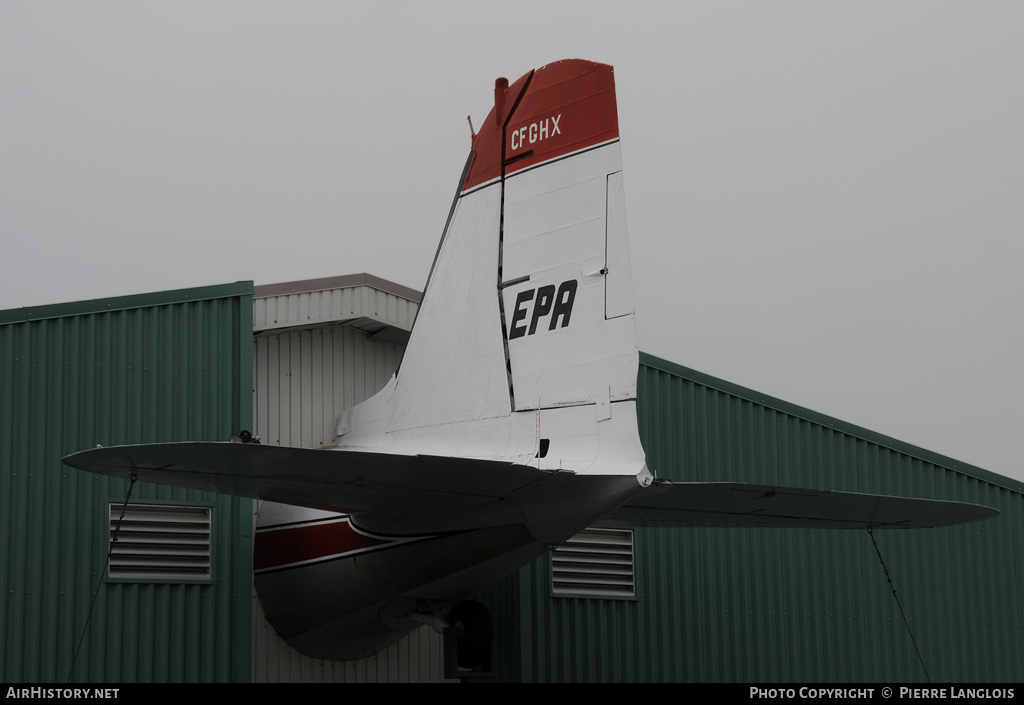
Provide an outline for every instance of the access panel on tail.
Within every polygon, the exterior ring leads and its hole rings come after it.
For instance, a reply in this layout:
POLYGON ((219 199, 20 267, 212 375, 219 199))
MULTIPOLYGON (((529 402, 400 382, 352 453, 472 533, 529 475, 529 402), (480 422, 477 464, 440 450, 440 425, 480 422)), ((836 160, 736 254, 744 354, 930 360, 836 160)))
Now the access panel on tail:
POLYGON ((256 582, 268 617, 289 644, 311 656, 348 659, 368 655, 400 637, 453 598, 469 593, 522 565, 606 515, 639 525, 858 528, 915 528, 980 520, 999 514, 994 509, 961 503, 726 483, 691 484, 652 480, 639 439, 635 402, 638 365, 613 74, 610 66, 572 59, 543 66, 512 83, 497 81, 494 106, 473 142, 473 149, 444 231, 400 369, 380 393, 342 414, 333 445, 318 450, 233 443, 176 443, 91 449, 69 456, 64 462, 92 472, 240 495, 292 506, 263 508, 255 544, 256 582))

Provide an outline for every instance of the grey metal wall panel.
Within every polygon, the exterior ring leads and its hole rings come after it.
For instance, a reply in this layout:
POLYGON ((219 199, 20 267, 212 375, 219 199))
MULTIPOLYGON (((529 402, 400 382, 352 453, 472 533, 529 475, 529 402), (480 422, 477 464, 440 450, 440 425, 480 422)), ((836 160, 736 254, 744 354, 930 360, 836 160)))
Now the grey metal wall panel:
POLYGON ((512 655, 503 643, 498 675, 504 680, 555 681, 914 682, 1015 682, 1024 674, 1024 613, 1019 598, 1024 576, 1020 539, 1024 509, 1021 483, 642 354, 638 396, 641 434, 650 467, 657 475, 683 481, 731 480, 963 500, 995 506, 1004 513, 996 520, 941 529, 874 533, 921 654, 919 659, 868 533, 857 531, 733 529, 637 529, 637 600, 552 598, 549 557, 543 557, 483 595, 486 603, 499 607, 514 583, 518 613, 511 621, 516 628, 512 655))
MULTIPOLYGON (((386 337, 370 335, 364 322, 345 319, 345 324, 321 325, 315 327, 261 332, 254 339, 256 432, 266 444, 315 447, 332 442, 340 413, 371 396, 389 381, 401 359, 405 344, 385 342, 386 337)), ((307 658, 289 647, 267 622, 254 589, 253 594, 253 630, 252 679, 256 682, 434 682, 443 680, 443 639, 426 626, 371 658, 350 662, 336 662, 307 658)), ((331 317, 350 310, 367 311, 370 303, 361 299, 331 309, 331 317)), ((368 296, 378 305, 390 305, 395 297, 387 292, 359 293, 359 297, 368 296)), ((411 328, 412 318, 399 318, 411 328)), ((354 290, 345 289, 346 297, 354 290)))
POLYGON ((108 502, 124 502, 128 482, 75 471, 59 462, 63 455, 96 445, 183 440, 225 439, 251 421, 251 283, 0 312, 0 572, 4 585, 0 606, 0 680, 45 682, 246 680, 248 676, 249 613, 246 599, 250 577, 243 557, 251 552, 251 502, 197 492, 137 483, 131 501, 206 505, 214 508, 213 580, 198 584, 167 582, 100 582, 107 550, 108 502))
POLYGON ((348 326, 337 325, 290 331, 265 333, 257 336, 254 344, 256 430, 264 442, 275 445, 316 447, 327 444, 333 440, 337 419, 342 411, 369 397, 385 385, 397 368, 405 347, 399 344, 371 341, 366 333, 348 326))

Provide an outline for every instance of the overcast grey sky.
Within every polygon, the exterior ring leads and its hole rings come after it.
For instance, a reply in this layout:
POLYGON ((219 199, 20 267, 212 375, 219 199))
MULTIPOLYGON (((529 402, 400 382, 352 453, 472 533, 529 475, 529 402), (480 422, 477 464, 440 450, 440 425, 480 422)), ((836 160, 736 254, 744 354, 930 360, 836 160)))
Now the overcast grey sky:
POLYGON ((0 309, 253 279, 260 284, 365 271, 421 289, 469 148, 468 113, 478 125, 491 106, 493 82, 562 58, 585 58, 615 65, 641 350, 1023 481, 1020 437, 1024 431, 1024 280, 1019 273, 1024 253, 1024 6, 1017 2, 556 2, 47 2, 3 0, 0 11, 0 309))

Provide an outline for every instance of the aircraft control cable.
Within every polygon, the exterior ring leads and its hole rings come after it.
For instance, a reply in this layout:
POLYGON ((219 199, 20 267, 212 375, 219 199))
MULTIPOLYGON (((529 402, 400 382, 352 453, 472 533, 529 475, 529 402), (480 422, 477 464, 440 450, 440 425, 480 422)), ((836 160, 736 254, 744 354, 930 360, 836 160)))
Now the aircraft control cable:
POLYGON ((897 594, 892 578, 883 558, 878 545, 874 537, 872 528, 868 527, 867 532, 871 540, 893 595, 898 607, 916 653, 929 684, 932 682, 919 648, 897 594))
POLYGON ((137 480, 137 473, 133 472, 130 478, 130 482, 120 515, 115 524, 108 552, 95 589, 92 598, 86 620, 74 654, 65 683, 69 683, 83 642, 89 626, 98 594, 110 561, 111 556, 117 541, 121 523, 125 515, 133 487, 137 480))

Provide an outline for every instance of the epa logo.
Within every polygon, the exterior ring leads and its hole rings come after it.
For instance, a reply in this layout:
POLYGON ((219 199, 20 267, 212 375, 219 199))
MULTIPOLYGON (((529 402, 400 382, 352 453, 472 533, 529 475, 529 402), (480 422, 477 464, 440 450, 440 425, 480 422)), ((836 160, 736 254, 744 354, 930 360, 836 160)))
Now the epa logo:
POLYGON ((560 284, 556 293, 556 287, 552 285, 522 291, 517 296, 509 332, 509 340, 534 334, 543 318, 550 316, 547 329, 551 331, 559 327, 565 327, 569 324, 578 283, 576 279, 571 279, 560 284))

